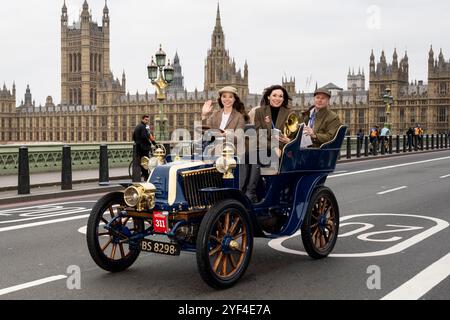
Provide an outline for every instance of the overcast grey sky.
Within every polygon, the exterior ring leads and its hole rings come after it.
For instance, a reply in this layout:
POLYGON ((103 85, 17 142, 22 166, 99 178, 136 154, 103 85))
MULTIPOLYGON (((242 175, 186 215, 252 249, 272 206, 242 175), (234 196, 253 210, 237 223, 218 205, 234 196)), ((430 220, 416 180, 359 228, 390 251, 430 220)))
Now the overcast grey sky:
MULTIPOLYGON (((242 69, 246 59, 249 65, 250 92, 259 93, 268 85, 281 82, 281 76, 296 77, 298 90, 308 92, 313 90, 316 81, 321 85, 332 82, 342 87, 346 87, 346 77, 349 67, 364 67, 367 80, 370 51, 373 47, 377 61, 383 48, 391 62, 394 46, 401 57, 407 48, 410 65, 410 80, 426 80, 428 52, 431 43, 437 53, 442 46, 446 60, 450 57, 450 42, 447 37, 450 27, 450 2, 445 0, 424 1, 412 0, 389 1, 385 0, 299 0, 220 0, 220 7, 227 48, 236 61, 237 67, 242 69), (308 88, 305 80, 311 76, 313 81, 308 88)), ((115 76, 120 78, 124 69, 127 76, 127 88, 132 94, 155 90, 148 83, 146 69, 150 56, 156 52, 160 42, 170 58, 178 50, 185 78, 185 85, 189 91, 203 88, 205 60, 215 22, 217 0, 108 0, 111 22, 111 68, 115 76)), ((10 88, 15 80, 17 89, 17 104, 23 99, 26 85, 30 84, 36 104, 45 103, 46 95, 52 95, 56 103, 60 103, 60 17, 63 0, 0 0, 0 82, 10 88)), ((70 23, 77 21, 84 0, 66 0, 70 23)), ((89 0, 93 18, 101 23, 104 0, 89 0)))

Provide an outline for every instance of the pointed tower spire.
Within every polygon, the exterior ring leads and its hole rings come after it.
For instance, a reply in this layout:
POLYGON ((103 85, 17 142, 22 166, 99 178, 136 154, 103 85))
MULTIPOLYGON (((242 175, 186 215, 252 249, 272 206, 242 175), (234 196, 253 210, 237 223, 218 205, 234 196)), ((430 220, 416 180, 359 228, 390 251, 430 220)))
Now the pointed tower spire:
POLYGON ((103 27, 105 28, 109 28, 109 21, 110 23, 109 14, 109 9, 107 5, 107 0, 105 0, 105 5, 103 11, 103 19, 102 17, 103 27))
POLYGON ((432 45, 430 46, 429 57, 429 63, 434 61, 434 53, 432 45))
POLYGON ((67 7, 65 1, 65 0, 64 1, 64 3, 62 9, 61 20, 61 24, 65 26, 66 26, 68 22, 67 7))
POLYGON ((247 60, 245 60, 244 69, 244 79, 248 79, 248 65, 247 60))
POLYGON ((212 36, 212 39, 211 44, 212 42, 211 49, 217 48, 216 49, 226 50, 225 49, 225 38, 221 24, 220 10, 219 3, 217 5, 217 11, 216 22, 212 36))
POLYGON ((382 63, 387 61, 386 60, 386 59, 384 50, 382 50, 382 52, 380 60, 382 63))
POLYGON ((89 22, 90 18, 89 5, 88 6, 87 0, 85 0, 83 4, 83 9, 81 14, 81 18, 82 22, 89 22))
POLYGON ((443 61, 444 59, 444 57, 443 52, 441 47, 439 55, 439 61, 443 61))
POLYGON ((393 64, 392 62, 393 68, 394 70, 398 70, 398 57, 397 52, 395 47, 393 55, 393 64))
POLYGON ((109 13, 109 9, 107 5, 107 0, 105 0, 105 5, 103 11, 104 15, 108 15, 109 13))
POLYGON ((216 24, 216 28, 219 27, 221 28, 221 21, 220 10, 219 1, 217 4, 216 24))
POLYGON ((428 71, 430 74, 433 70, 434 66, 434 53, 432 45, 431 45, 429 53, 428 66, 428 71))
POLYGON ((370 57, 370 63, 369 67, 370 65, 369 71, 370 69, 370 74, 375 74, 375 58, 374 54, 373 49, 372 49, 370 57))

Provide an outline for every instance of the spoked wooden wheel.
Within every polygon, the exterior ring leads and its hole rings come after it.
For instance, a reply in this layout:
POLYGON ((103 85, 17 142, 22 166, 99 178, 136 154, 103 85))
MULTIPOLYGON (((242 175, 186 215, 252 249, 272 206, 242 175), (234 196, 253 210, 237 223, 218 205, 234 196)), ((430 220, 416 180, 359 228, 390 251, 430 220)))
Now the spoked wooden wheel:
POLYGON ((212 287, 219 289, 228 288, 235 284, 244 273, 248 266, 251 257, 253 246, 253 237, 251 223, 245 208, 239 201, 233 200, 225 200, 214 205, 207 213, 203 219, 200 227, 197 239, 197 263, 200 274, 205 282, 212 287))
POLYGON ((123 271, 133 264, 139 255, 140 251, 138 245, 132 246, 127 239, 133 235, 143 231, 143 220, 138 218, 127 217, 116 219, 125 205, 122 192, 114 192, 106 195, 99 200, 93 208, 88 221, 86 237, 90 254, 98 266, 108 271, 114 272, 123 271), (109 223, 114 220, 111 226, 111 230, 104 229, 109 223))
POLYGON ((307 252, 312 258, 319 259, 328 256, 333 249, 337 240, 339 225, 339 209, 333 192, 328 187, 320 187, 314 192, 301 228, 301 233, 304 247, 307 252))

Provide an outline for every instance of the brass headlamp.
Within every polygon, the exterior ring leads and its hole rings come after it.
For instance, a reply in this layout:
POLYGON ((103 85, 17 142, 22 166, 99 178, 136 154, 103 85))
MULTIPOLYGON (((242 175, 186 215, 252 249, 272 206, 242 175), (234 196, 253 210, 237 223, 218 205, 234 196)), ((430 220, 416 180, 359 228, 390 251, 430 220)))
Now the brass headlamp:
POLYGON ((139 183, 128 187, 124 192, 124 200, 128 207, 135 207, 137 211, 143 211, 149 209, 153 209, 155 205, 155 196, 156 188, 153 184, 149 183, 139 183))
POLYGON ((154 169, 159 165, 162 165, 166 163, 165 159, 166 153, 165 149, 162 145, 158 145, 158 147, 153 154, 153 158, 143 157, 141 159, 141 165, 144 169, 149 171, 150 172, 154 169))
POLYGON ((217 159, 215 163, 215 168, 216 166, 217 171, 224 174, 223 178, 226 179, 233 179, 234 177, 232 173, 232 169, 236 168, 237 164, 236 160, 234 158, 234 152, 235 154, 234 148, 228 145, 223 149, 222 154, 222 156, 217 159))

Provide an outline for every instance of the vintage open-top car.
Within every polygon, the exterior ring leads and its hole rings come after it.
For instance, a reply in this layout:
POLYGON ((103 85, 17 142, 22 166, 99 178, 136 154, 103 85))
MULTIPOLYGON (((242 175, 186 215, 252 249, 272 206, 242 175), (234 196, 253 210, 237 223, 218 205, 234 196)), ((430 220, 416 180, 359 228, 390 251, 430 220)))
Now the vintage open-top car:
POLYGON ((239 188, 239 170, 233 148, 225 147, 220 157, 199 160, 184 157, 173 161, 167 156, 168 162, 163 165, 164 153, 158 153, 159 161, 154 160, 148 182, 128 184, 123 192, 113 192, 101 197, 93 208, 87 225, 87 241, 90 254, 98 266, 110 272, 122 271, 131 266, 142 251, 177 256, 182 251, 196 252, 199 273, 207 284, 218 289, 230 287, 243 275, 251 259, 254 237, 273 238, 292 235, 300 229, 304 247, 308 254, 315 259, 326 257, 336 244, 339 226, 339 208, 333 192, 324 185, 328 174, 334 170, 346 130, 346 126, 341 126, 333 140, 317 148, 300 148, 303 126, 300 126, 293 140, 283 148, 278 168, 262 168, 258 187, 259 203, 252 203, 239 188))

